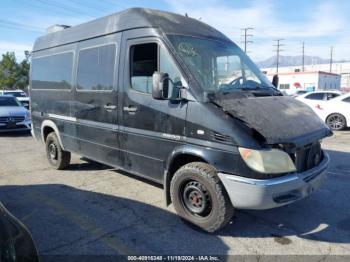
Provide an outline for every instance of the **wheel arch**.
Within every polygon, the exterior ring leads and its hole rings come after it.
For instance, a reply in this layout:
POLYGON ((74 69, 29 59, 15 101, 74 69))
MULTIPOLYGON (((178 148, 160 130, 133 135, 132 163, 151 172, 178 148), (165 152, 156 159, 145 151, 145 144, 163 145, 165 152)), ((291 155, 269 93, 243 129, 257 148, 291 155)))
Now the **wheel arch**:
POLYGON ((167 207, 171 203, 170 190, 170 184, 173 177, 176 171, 182 166, 189 163, 194 162, 202 162, 210 164, 209 158, 204 149, 188 146, 182 146, 173 150, 169 156, 166 162, 166 167, 164 173, 164 180, 163 182, 165 198, 165 203, 167 207))
POLYGON ((62 149, 64 150, 64 147, 62 142, 61 139, 60 133, 58 128, 56 124, 51 120, 45 120, 42 122, 41 129, 41 133, 42 141, 45 143, 47 136, 49 133, 54 132, 56 133, 58 140, 62 149))

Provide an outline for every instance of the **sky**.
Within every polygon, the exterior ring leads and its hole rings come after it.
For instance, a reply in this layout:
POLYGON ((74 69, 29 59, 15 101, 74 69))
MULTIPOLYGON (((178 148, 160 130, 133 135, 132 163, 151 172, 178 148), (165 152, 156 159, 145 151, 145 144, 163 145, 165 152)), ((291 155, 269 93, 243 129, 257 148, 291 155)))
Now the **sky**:
POLYGON ((332 45, 335 60, 350 60, 350 0, 314 0, 310 1, 302 0, 155 0, 0 0, 0 54, 10 51, 15 52, 19 60, 23 59, 25 50, 31 50, 35 38, 44 34, 47 27, 56 24, 75 25, 131 7, 144 7, 168 11, 183 14, 187 13, 191 17, 198 19, 214 27, 225 34, 243 48, 242 41, 242 28, 251 27, 249 40, 254 41, 248 44, 248 55, 255 61, 261 61, 274 55, 274 44, 276 39, 284 39, 281 55, 302 55, 302 42, 305 42, 305 55, 318 56, 329 59, 332 45))

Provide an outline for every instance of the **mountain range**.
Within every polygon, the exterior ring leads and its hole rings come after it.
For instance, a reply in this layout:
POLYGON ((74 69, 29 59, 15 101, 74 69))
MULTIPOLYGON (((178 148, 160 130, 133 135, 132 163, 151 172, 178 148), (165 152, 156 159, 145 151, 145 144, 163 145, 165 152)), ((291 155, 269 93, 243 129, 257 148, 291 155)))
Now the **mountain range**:
MULTIPOLYGON (((281 55, 279 59, 279 65, 280 67, 287 66, 297 66, 302 65, 302 56, 283 56, 281 55)), ((322 64, 329 63, 331 59, 326 59, 316 56, 306 56, 305 55, 304 60, 305 65, 318 64, 322 64)), ((260 68, 264 68, 275 67, 276 65, 276 56, 273 56, 265 60, 257 62, 256 63, 260 68)), ((341 61, 337 60, 339 61, 334 60, 333 62, 345 62, 345 60, 341 61)))

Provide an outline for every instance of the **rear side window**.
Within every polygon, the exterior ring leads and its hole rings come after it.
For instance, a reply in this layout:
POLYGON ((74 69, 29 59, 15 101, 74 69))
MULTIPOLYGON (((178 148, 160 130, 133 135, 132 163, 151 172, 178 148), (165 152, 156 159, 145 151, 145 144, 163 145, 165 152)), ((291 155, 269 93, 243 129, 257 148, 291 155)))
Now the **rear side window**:
POLYGON ((100 46, 87 49, 84 49, 79 52, 78 66, 77 81, 77 89, 87 91, 107 91, 113 89, 114 73, 115 63, 116 47, 115 43, 110 45, 100 46))
POLYGON ((42 57, 37 58, 33 58, 32 63, 32 89, 49 89, 53 90, 60 89, 71 89, 72 74, 73 56, 73 52, 66 52, 68 53, 63 53, 42 57))
POLYGON ((327 93, 326 95, 326 99, 329 100, 334 98, 338 96, 339 96, 339 94, 333 93, 327 93))
POLYGON ((324 93, 312 93, 314 94, 310 94, 305 97, 306 99, 315 100, 323 100, 324 96, 324 93))
POLYGON ((350 103, 350 96, 342 100, 344 102, 350 103))

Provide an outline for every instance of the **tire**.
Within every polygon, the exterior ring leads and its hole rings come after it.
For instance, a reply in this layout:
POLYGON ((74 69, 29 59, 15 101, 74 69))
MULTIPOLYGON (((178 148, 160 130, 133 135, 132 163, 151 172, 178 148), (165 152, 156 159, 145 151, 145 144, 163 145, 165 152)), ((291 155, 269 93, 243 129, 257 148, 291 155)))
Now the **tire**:
POLYGON ((66 151, 63 150, 58 140, 57 135, 53 132, 52 132, 47 136, 46 141, 46 152, 48 160, 52 167, 53 167, 58 170, 60 170, 64 169, 68 166, 70 162, 71 156, 70 152, 66 151))
POLYGON ((177 171, 172 179, 170 187, 170 191, 172 202, 177 213, 181 218, 195 225, 208 232, 212 233, 221 229, 229 222, 233 215, 234 210, 227 193, 223 185, 219 179, 214 168, 206 163, 198 162, 193 162, 183 166, 177 171))
POLYGON ((346 125, 347 127, 346 119, 343 115, 338 113, 334 113, 334 114, 329 115, 326 120, 326 122, 327 126, 333 130, 335 130, 337 131, 345 129, 346 125))

